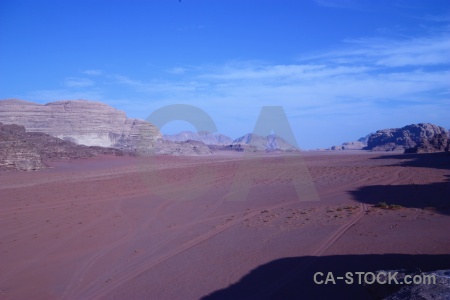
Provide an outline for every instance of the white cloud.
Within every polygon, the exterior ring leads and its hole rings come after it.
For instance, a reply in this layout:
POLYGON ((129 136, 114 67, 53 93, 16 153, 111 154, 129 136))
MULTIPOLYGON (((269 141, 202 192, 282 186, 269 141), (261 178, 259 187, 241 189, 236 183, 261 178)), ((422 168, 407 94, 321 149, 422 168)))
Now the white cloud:
POLYGON ((371 65, 388 67, 411 66, 428 66, 444 64, 450 64, 450 35, 447 31, 445 33, 431 37, 409 39, 400 41, 396 40, 382 39, 365 39, 349 40, 345 41, 346 49, 328 52, 313 56, 301 58, 300 61, 319 61, 325 63, 343 63, 348 64, 353 63, 361 63, 367 66, 371 65))

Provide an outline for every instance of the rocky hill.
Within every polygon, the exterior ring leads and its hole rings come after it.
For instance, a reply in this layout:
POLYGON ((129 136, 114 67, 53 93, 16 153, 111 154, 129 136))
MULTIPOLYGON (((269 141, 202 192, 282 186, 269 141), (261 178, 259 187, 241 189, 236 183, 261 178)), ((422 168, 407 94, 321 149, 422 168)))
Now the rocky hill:
POLYGON ((298 148, 290 144, 286 141, 280 137, 276 135, 269 135, 265 137, 261 136, 251 133, 250 133, 236 139, 233 143, 234 147, 239 148, 250 150, 259 151, 298 151, 298 148))
POLYGON ((60 101, 48 103, 44 105, 15 99, 0 101, 0 122, 7 124, 17 124, 25 127, 27 131, 45 133, 55 137, 82 145, 93 146, 110 147, 140 154, 177 154, 181 155, 202 154, 211 154, 210 149, 205 145, 190 142, 184 143, 176 143, 164 141, 158 128, 151 123, 137 119, 127 118, 126 113, 103 103, 83 100, 60 101))
POLYGON ((450 150, 450 140, 449 136, 441 134, 437 134, 430 138, 423 138, 416 146, 411 148, 405 149, 405 153, 423 153, 444 152, 444 151, 449 152, 450 150))
POLYGON ((16 124, 6 125, 0 122, 0 170, 35 170, 45 168, 44 161, 55 159, 74 159, 91 157, 100 154, 108 154, 122 156, 127 154, 120 150, 112 148, 106 148, 95 146, 90 146, 78 145, 72 142, 59 139, 44 133, 34 132, 26 132, 24 127, 16 124))
POLYGON ((207 145, 228 145, 232 144, 233 140, 229 137, 225 135, 217 133, 212 134, 212 133, 204 131, 197 132, 197 133, 189 131, 184 131, 177 134, 171 135, 163 135, 163 139, 175 142, 182 142, 190 140, 194 141, 198 141, 202 142, 207 145))
POLYGON ((419 123, 405 126, 401 128, 379 130, 370 136, 367 143, 367 149, 374 151, 386 151, 403 150, 416 147, 423 141, 433 139, 435 136, 440 135, 448 137, 448 132, 445 128, 429 123, 419 123))
POLYGON ((270 135, 265 137, 250 133, 238 138, 234 141, 226 135, 220 134, 212 134, 208 132, 199 132, 197 133, 185 131, 178 134, 172 135, 164 135, 165 140, 181 142, 184 141, 199 141, 209 146, 210 150, 224 150, 242 152, 273 151, 294 151, 299 149, 291 145, 287 141, 276 135, 270 135))
POLYGON ((366 148, 367 146, 367 142, 371 134, 368 135, 364 137, 362 137, 356 141, 352 142, 345 142, 341 145, 337 146, 333 146, 328 150, 361 150, 366 148))

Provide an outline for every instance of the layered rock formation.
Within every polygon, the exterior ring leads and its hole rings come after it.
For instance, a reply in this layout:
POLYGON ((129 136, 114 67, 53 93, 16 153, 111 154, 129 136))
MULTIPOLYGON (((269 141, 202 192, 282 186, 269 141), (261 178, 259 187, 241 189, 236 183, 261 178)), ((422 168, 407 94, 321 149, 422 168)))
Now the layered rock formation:
POLYGON ((229 137, 225 135, 217 133, 213 134, 205 131, 201 131, 197 133, 189 131, 184 131, 177 134, 171 135, 164 135, 163 138, 170 141, 177 142, 182 142, 190 140, 194 141, 198 141, 202 142, 207 145, 228 145, 232 144, 233 140, 229 137))
POLYGON ((379 130, 370 136, 367 143, 367 149, 374 151, 386 151, 403 150, 416 147, 419 143, 425 139, 428 140, 432 139, 437 135, 448 136, 448 131, 444 128, 433 124, 425 123, 418 123, 399 128, 379 130))
POLYGON ((62 139, 89 146, 113 147, 117 148, 128 147, 132 144, 149 145, 154 141, 161 137, 159 129, 150 123, 140 120, 127 118, 125 112, 116 109, 103 103, 83 100, 63 101, 52 102, 44 105, 34 103, 20 100, 13 99, 0 101, 0 122, 7 124, 16 124, 24 126, 29 132, 43 132, 62 139))
POLYGON ((13 124, 7 125, 0 123, 0 169, 32 170, 45 168, 44 161, 54 159, 74 159, 91 157, 100 154, 125 155, 123 151, 116 149, 91 146, 78 145, 72 142, 62 140, 44 133, 32 132, 27 132, 23 126, 13 124))
POLYGON ((124 112, 102 103, 83 100, 65 101, 54 102, 43 105, 25 101, 12 99, 0 101, 0 122, 7 124, 16 124, 24 126, 30 132, 40 132, 82 145, 93 146, 110 147, 136 153, 140 155, 153 154, 165 154, 188 155, 211 154, 210 149, 203 144, 188 142, 175 143, 163 140, 158 128, 149 122, 136 119, 127 118, 124 112))
POLYGON ((297 151, 298 149, 280 137, 276 135, 269 135, 265 137, 254 134, 253 133, 249 133, 237 139, 233 143, 233 145, 239 145, 244 149, 259 151, 297 151))

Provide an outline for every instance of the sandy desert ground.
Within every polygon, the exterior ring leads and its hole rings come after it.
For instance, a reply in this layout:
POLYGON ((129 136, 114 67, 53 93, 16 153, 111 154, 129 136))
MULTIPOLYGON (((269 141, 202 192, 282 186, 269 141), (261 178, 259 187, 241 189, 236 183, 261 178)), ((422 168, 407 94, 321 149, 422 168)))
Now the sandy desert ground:
POLYGON ((347 272, 419 268, 424 271, 450 268, 450 156, 446 154, 417 154, 350 152, 306 152, 301 155, 266 154, 262 155, 218 154, 206 157, 178 157, 160 156, 148 158, 112 157, 108 156, 52 163, 50 169, 32 172, 4 172, 0 174, 0 299, 321 299, 332 298, 372 299, 372 295, 362 285, 339 282, 335 285, 314 285, 313 274, 318 271, 340 274, 347 272), (402 209, 383 209, 372 206, 379 202, 402 205, 402 209))

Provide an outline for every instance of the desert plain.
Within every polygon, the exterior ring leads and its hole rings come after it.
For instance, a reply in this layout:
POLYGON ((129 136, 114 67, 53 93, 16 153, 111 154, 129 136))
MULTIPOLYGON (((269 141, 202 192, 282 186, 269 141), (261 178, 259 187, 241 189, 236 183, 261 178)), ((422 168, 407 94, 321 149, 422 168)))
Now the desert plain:
POLYGON ((447 153, 409 154, 390 152, 348 151, 340 152, 312 151, 300 153, 267 153, 250 155, 224 152, 208 156, 178 156, 128 157, 101 156, 85 159, 48 162, 50 168, 31 172, 12 171, 0 173, 0 299, 328 299, 339 295, 339 299, 375 299, 369 290, 361 284, 314 284, 314 272, 332 272, 341 276, 346 272, 409 269, 431 270, 450 269, 450 157, 447 153), (382 202, 395 206, 385 208, 375 206, 382 202))

